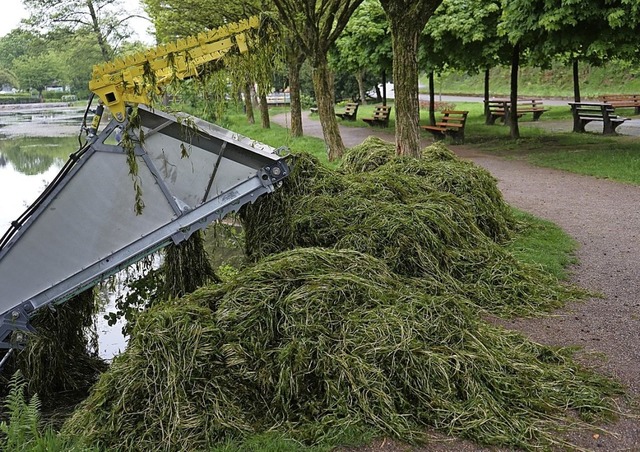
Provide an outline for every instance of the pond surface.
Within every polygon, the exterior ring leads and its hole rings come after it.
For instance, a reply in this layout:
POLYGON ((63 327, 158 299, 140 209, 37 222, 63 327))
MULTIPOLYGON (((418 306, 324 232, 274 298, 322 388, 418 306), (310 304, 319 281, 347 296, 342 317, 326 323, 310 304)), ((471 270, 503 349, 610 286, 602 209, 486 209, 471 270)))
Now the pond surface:
MULTIPOLYGON (((8 229, 12 221, 18 218, 37 198, 58 173, 70 155, 79 148, 78 136, 85 108, 73 108, 64 106, 49 109, 30 107, 12 111, 0 110, 0 236, 8 229)), ((106 359, 112 358, 126 345, 126 341, 120 332, 122 325, 108 326, 101 313, 97 317, 98 330, 100 337, 100 355, 106 359)), ((105 311, 113 310, 115 296, 109 294, 105 311)))

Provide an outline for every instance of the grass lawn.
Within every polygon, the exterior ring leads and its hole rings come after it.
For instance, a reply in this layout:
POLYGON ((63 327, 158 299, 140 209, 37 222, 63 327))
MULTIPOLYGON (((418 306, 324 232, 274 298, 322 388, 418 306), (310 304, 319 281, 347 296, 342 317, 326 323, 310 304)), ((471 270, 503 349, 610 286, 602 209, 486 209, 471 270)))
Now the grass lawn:
POLYGON ((471 115, 466 130, 466 144, 479 150, 510 158, 518 158, 525 159, 533 164, 616 181, 640 185, 640 142, 637 137, 625 135, 605 136, 599 133, 573 133, 570 114, 562 107, 550 107, 551 111, 544 114, 538 123, 528 122, 520 122, 520 139, 514 140, 509 137, 509 128, 501 125, 493 126, 485 125, 480 115, 471 115), (543 126, 546 121, 555 121, 551 131, 543 126))

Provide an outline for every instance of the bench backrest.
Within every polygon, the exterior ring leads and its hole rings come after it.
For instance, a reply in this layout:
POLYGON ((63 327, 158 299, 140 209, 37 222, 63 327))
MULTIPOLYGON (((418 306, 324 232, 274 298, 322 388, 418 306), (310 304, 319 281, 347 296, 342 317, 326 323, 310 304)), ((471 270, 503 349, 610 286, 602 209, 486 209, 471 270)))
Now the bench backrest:
POLYGON ((460 126, 464 126, 469 112, 465 111, 446 110, 442 112, 443 116, 440 121, 441 123, 452 124, 459 124, 460 126))
POLYGON ((523 105, 529 106, 535 109, 536 108, 540 108, 544 107, 543 101, 539 99, 532 99, 525 102, 523 102, 523 105))
POLYGON ((571 107, 573 111, 579 115, 602 116, 611 114, 615 112, 615 108, 611 105, 607 103, 593 103, 591 102, 587 103, 579 102, 581 103, 574 102, 570 102, 571 107))
POLYGON ((345 106, 345 114, 353 114, 357 112, 358 106, 360 104, 356 103, 347 103, 345 106))
POLYGON ((373 116, 374 119, 388 119, 390 114, 391 108, 391 106, 376 106, 373 116))
POLYGON ((625 108, 626 107, 635 107, 636 109, 640 108, 640 96, 636 95, 604 95, 599 97, 602 102, 610 104, 615 107, 625 108))
POLYGON ((487 103, 489 109, 494 110, 503 110, 505 109, 505 105, 509 105, 509 101, 503 100, 489 100, 487 103))
MULTIPOLYGON (((521 100, 518 100, 517 105, 518 107, 537 108, 542 108, 544 105, 542 99, 525 99, 521 100)), ((506 99, 495 99, 488 101, 488 105, 490 109, 494 109, 503 110, 507 106, 511 106, 511 101, 506 99)))
POLYGON ((614 101, 640 101, 640 95, 603 95, 599 97, 603 102, 614 101))

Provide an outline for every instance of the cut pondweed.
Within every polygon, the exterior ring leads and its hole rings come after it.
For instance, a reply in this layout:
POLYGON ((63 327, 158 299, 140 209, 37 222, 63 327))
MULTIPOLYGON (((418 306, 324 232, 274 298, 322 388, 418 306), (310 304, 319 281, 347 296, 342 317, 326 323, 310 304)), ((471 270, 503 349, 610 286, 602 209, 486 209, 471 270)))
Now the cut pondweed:
POLYGON ((308 445, 322 440, 337 430, 361 426, 410 442, 421 442, 427 426, 482 443, 531 449, 556 443, 557 430, 574 421, 574 412, 587 419, 606 418, 612 413, 609 399, 621 390, 617 385, 577 366, 567 352, 538 345, 515 333, 485 323, 459 294, 430 295, 418 279, 398 276, 380 259, 352 250, 301 248, 267 257, 226 284, 201 289, 182 299, 156 305, 139 317, 127 350, 118 357, 65 427, 64 434, 82 437, 109 450, 205 450, 218 443, 258 432, 276 431, 308 445))
MULTIPOLYGON (((324 247, 355 250, 370 254, 384 260, 395 273, 432 281, 431 293, 451 292, 461 294, 479 309, 499 316, 532 315, 550 311, 579 294, 539 268, 519 262, 499 244, 509 238, 516 223, 509 207, 502 198, 495 181, 486 171, 460 160, 440 145, 425 149, 423 158, 416 159, 389 156, 389 147, 379 140, 368 139, 375 145, 375 151, 388 157, 388 161, 379 156, 373 159, 376 163, 350 164, 352 168, 368 168, 363 172, 347 171, 347 164, 341 171, 330 171, 309 155, 296 155, 292 164, 292 173, 278 192, 243 207, 240 214, 245 230, 247 256, 255 261, 271 254, 299 247, 324 247)), ((358 158, 368 161, 361 149, 358 158)))

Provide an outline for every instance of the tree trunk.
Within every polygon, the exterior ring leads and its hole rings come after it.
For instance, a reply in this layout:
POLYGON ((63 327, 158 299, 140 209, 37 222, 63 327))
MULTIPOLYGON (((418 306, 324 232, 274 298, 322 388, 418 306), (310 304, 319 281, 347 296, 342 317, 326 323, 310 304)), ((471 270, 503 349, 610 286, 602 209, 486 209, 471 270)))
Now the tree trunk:
POLYGON ((266 129, 270 128, 269 106, 268 106, 266 93, 261 89, 259 94, 260 102, 261 124, 262 128, 266 129))
POLYGON ((256 92, 255 85, 252 81, 250 84, 251 99, 252 105, 254 109, 258 109, 259 105, 258 96, 256 92))
POLYGON ((360 104, 362 105, 366 105, 366 94, 364 82, 364 78, 366 73, 365 69, 361 69, 357 72, 356 77, 357 81, 359 90, 360 104))
POLYGON ((104 61, 110 61, 112 58, 112 52, 101 30, 101 26, 99 21, 95 7, 92 0, 87 0, 86 4, 89 10, 92 24, 91 25, 93 32, 94 33, 104 61))
POLYGON ((301 95, 300 73, 301 67, 305 59, 304 54, 298 50, 290 50, 287 55, 288 63, 289 89, 290 93, 291 125, 291 135, 295 137, 303 136, 302 114, 301 95))
POLYGON ((393 77, 395 93, 395 109, 396 121, 395 125, 396 153, 399 155, 420 157, 419 105, 418 96, 418 68, 417 53, 418 37, 420 29, 408 26, 392 27, 391 31, 394 56, 393 67, 393 77))
POLYGON ((382 72, 382 105, 385 106, 387 105, 387 94, 386 89, 387 81, 386 72, 384 69, 382 72))
POLYGON ((489 105, 490 93, 490 68, 486 67, 484 74, 484 104, 485 124, 491 124, 491 117, 489 105))
POLYGON ((509 116, 510 135, 512 139, 516 139, 520 138, 517 109, 518 91, 518 77, 520 54, 520 44, 515 44, 512 55, 511 74, 511 88, 509 116))
POLYGON ((333 75, 330 70, 326 58, 326 53, 324 58, 319 58, 312 70, 313 83, 316 96, 319 117, 323 132, 324 139, 327 146, 328 158, 330 162, 342 157, 345 149, 340 133, 338 123, 335 115, 334 102, 334 90, 333 75))
POLYGON ((573 76, 574 98, 574 102, 581 102, 580 84, 579 77, 579 63, 577 58, 573 60, 573 76))
POLYGON ((383 97, 380 88, 380 86, 376 84, 375 88, 376 94, 376 99, 378 103, 384 102, 383 101, 383 97))
POLYGON ((251 96, 251 92, 250 83, 248 82, 243 85, 244 107, 248 124, 255 124, 255 120, 253 106, 251 96))
POLYGON ((435 116, 435 97, 434 76, 434 72, 430 71, 428 76, 429 92, 429 122, 431 126, 435 126, 436 121, 435 116))

